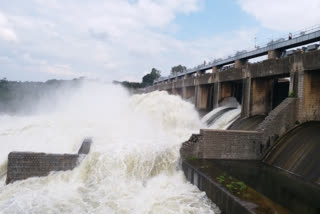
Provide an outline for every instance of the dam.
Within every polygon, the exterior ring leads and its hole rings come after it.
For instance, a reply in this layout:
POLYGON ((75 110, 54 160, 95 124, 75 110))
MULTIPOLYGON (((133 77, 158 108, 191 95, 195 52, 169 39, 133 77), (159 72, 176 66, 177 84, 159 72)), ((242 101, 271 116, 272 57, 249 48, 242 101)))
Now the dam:
POLYGON ((27 90, 18 83, 5 85, 5 89, 13 95, 19 94, 24 100, 13 99, 10 106, 3 102, 0 117, 0 141, 5 144, 0 154, 0 210, 4 213, 196 213, 275 213, 284 214, 319 213, 319 153, 320 55, 319 44, 310 44, 319 41, 319 32, 315 31, 295 38, 290 41, 284 41, 191 69, 182 74, 161 78, 151 86, 142 90, 143 94, 130 95, 122 88, 115 85, 79 80, 62 83, 55 81, 28 84, 27 90), (84 136, 92 136, 94 143, 90 149, 90 141, 78 151, 84 136), (267 59, 259 62, 249 62, 251 58, 267 54, 267 59), (309 45, 299 49, 298 45, 309 45), (38 93, 47 90, 51 93, 38 93), (35 88, 37 93, 31 93, 35 88))
MULTIPOLYGON (((201 129, 199 134, 195 134, 182 145, 181 151, 183 169, 188 180, 205 192, 221 209, 223 213, 318 213, 320 209, 319 203, 320 197, 319 145, 320 97, 320 54, 319 45, 310 45, 308 50, 300 47, 295 50, 285 51, 289 48, 301 45, 302 37, 293 42, 287 41, 213 63, 196 67, 178 75, 164 77, 157 80, 144 92, 162 91, 179 96, 193 103, 198 112, 210 112, 205 117, 209 126, 201 129), (256 196, 254 200, 241 196, 241 192, 232 192, 232 184, 244 181, 256 190, 250 193, 256 196), (228 114, 233 119, 222 126, 212 125, 223 115, 225 121, 228 114), (247 60, 258 55, 267 54, 267 59, 259 62, 251 62, 247 60), (225 105, 226 99, 232 99, 239 103, 238 107, 225 105), (259 172, 270 179, 253 179, 253 177, 259 177, 259 172), (269 187, 259 187, 264 183, 270 183, 269 187), (274 193, 266 188, 274 187, 274 193), (298 190, 295 185, 304 186, 298 190), (281 182, 289 183, 283 187, 281 182), (252 173, 243 173, 250 169, 252 173), (235 108, 240 108, 237 113, 235 108)), ((319 41, 319 37, 315 39, 309 42, 319 41)))
POLYGON ((319 169, 320 113, 320 0, 298 1, 276 1, 235 0, 229 1, 195 0, 160 0, 26 1, 1 1, 0 14, 0 214, 320 214, 320 173, 319 169))
POLYGON ((315 121, 320 119, 319 104, 320 77, 319 73, 320 67, 319 61, 320 55, 320 51, 317 50, 305 53, 299 53, 280 59, 270 59, 256 63, 243 65, 242 68, 231 68, 227 70, 214 72, 184 79, 176 79, 169 83, 156 84, 146 90, 148 91, 157 90, 165 90, 176 95, 180 91, 186 91, 181 96, 187 98, 187 91, 193 88, 194 92, 195 107, 200 111, 207 111, 219 105, 220 102, 229 97, 235 97, 241 105, 241 117, 242 123, 255 117, 266 117, 251 130, 233 130, 219 131, 203 129, 200 133, 204 136, 201 158, 216 158, 251 159, 256 160, 261 159, 279 137, 297 125, 309 121, 315 121), (215 153, 209 146, 214 146, 216 152, 222 146, 221 150, 228 147, 230 149, 224 152, 228 157, 219 152, 215 153), (228 139, 232 139, 237 136, 236 140, 229 141, 228 139), (215 142, 219 135, 220 142, 215 142), (237 98, 237 94, 241 94, 241 97, 237 98))

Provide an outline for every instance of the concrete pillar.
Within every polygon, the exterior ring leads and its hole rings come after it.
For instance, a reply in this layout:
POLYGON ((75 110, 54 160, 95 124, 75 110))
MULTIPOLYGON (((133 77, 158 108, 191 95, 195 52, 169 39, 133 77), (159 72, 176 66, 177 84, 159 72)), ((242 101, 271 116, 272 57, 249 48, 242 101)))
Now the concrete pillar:
POLYGON ((172 95, 176 95, 177 93, 175 88, 172 88, 171 93, 172 95))
POLYGON ((235 68, 242 68, 248 61, 249 60, 243 59, 239 60, 235 60, 235 68))
POLYGON ((208 106, 208 98, 210 95, 210 87, 209 87, 205 85, 199 85, 197 86, 196 87, 196 101, 195 99, 196 108, 199 110, 207 110, 208 106))
POLYGON ((213 105, 213 109, 218 107, 219 105, 220 89, 220 82, 216 82, 215 84, 214 82, 213 88, 213 92, 212 96, 213 102, 212 100, 213 105))
POLYGON ((187 87, 183 86, 185 87, 182 87, 182 97, 183 99, 187 99, 187 87))
POLYGON ((212 73, 214 73, 218 72, 218 68, 219 69, 217 66, 213 66, 215 67, 212 67, 212 73))
POLYGON ((182 88, 183 98, 185 99, 189 99, 195 96, 195 87, 193 86, 189 86, 191 87, 184 87, 182 88))
POLYGON ((317 70, 312 70, 308 71, 299 71, 297 76, 298 78, 297 88, 298 92, 296 96, 299 98, 299 121, 302 122, 315 120, 319 121, 320 119, 320 92, 319 94, 320 88, 320 72, 317 70))
POLYGON ((198 71, 196 72, 197 76, 200 76, 206 72, 204 71, 198 71))
POLYGON ((287 95, 293 94, 297 95, 298 92, 297 87, 298 73, 296 72, 291 72, 290 75, 290 81, 289 90, 289 94, 287 95))
POLYGON ((223 100, 225 98, 233 96, 233 87, 232 82, 222 82, 221 84, 220 82, 220 87, 219 102, 223 100))
POLYGON ((242 92, 243 90, 242 97, 242 106, 241 117, 249 117, 250 115, 250 108, 251 90, 251 83, 252 81, 250 77, 246 77, 248 78, 243 79, 243 87, 242 92))
POLYGON ((182 88, 180 88, 174 87, 172 90, 174 95, 179 95, 177 96, 183 97, 183 95, 182 88))
POLYGON ((280 58, 282 52, 279 50, 269 50, 268 53, 268 59, 276 59, 280 58))
POLYGON ((261 78, 257 78, 252 80, 251 88, 250 111, 250 116, 259 115, 265 115, 268 113, 272 110, 272 104, 273 98, 272 100, 274 84, 274 79, 261 78))

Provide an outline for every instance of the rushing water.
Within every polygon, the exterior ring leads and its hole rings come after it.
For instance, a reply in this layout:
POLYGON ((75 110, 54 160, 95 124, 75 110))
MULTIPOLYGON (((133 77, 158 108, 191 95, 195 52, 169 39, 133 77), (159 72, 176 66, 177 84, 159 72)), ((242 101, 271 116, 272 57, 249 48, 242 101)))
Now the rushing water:
POLYGON ((0 115, 0 213, 124 213, 136 214, 151 213, 219 213, 218 209, 207 198, 205 194, 186 181, 182 172, 179 168, 179 149, 183 141, 187 140, 192 133, 198 132, 201 125, 198 115, 192 104, 186 102, 176 96, 169 95, 165 92, 155 92, 147 94, 130 96, 119 86, 91 84, 88 83, 71 92, 63 93, 50 101, 54 108, 49 111, 44 107, 32 114, 16 116, 0 115), (88 136, 93 137, 93 144, 90 152, 79 167, 71 171, 61 172, 54 172, 46 177, 37 177, 5 185, 6 163, 8 153, 12 151, 27 151, 57 153, 76 153, 83 139, 88 136))
POLYGON ((227 99, 223 101, 220 107, 214 109, 205 115, 201 120, 202 124, 204 124, 205 128, 214 129, 222 129, 224 130, 228 128, 234 122, 240 117, 241 110, 241 106, 238 104, 236 100, 231 98, 227 98, 227 99))

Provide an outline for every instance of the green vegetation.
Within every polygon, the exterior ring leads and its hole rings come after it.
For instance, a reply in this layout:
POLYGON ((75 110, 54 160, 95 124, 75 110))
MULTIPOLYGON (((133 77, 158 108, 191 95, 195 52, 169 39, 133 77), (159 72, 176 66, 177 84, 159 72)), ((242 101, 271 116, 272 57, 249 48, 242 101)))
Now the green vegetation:
POLYGON ((296 97, 296 95, 294 91, 291 91, 289 95, 289 97, 294 98, 296 97))
POLYGON ((155 79, 157 79, 161 76, 160 71, 154 68, 153 67, 150 73, 145 75, 142 79, 142 84, 145 86, 143 87, 147 86, 152 85, 155 79))
POLYGON ((79 86, 82 82, 83 78, 81 78, 70 80, 49 80, 45 82, 27 82, 9 81, 5 78, 0 79, 0 113, 14 114, 19 113, 31 113, 37 109, 34 109, 38 106, 39 102, 44 102, 48 108, 54 108, 55 104, 54 98, 61 93, 66 93, 67 89, 69 90, 79 86))
POLYGON ((227 176, 227 174, 225 173, 217 177, 216 178, 217 181, 224 186, 232 193, 238 195, 238 196, 243 198, 247 198, 250 196, 247 192, 248 188, 246 184, 244 182, 236 180, 236 179, 231 176, 227 176))
POLYGON ((219 183, 223 184, 225 181, 225 177, 226 176, 222 175, 216 178, 219 183))
POLYGON ((198 158, 196 156, 192 156, 188 158, 188 160, 193 161, 193 160, 197 160, 198 158))
POLYGON ((151 72, 142 77, 142 82, 136 82, 122 81, 124 82, 117 81, 113 81, 113 83, 118 84, 120 84, 126 88, 131 89, 136 89, 143 88, 149 86, 153 84, 154 80, 158 79, 161 75, 161 72, 155 68, 152 68, 151 72))
MULTIPOLYGON (((155 68, 152 68, 150 73, 149 73, 142 77, 142 82, 138 82, 120 81, 114 81, 112 82, 116 84, 120 84, 123 86, 128 89, 135 89, 144 88, 149 86, 153 84, 154 80, 158 79, 161 75, 161 72, 155 68)), ((171 74, 175 74, 184 72, 186 69, 186 67, 181 65, 178 65, 171 68, 171 74)))
POLYGON ((171 68, 171 74, 175 74, 184 72, 186 69, 186 67, 181 65, 178 65, 171 68))

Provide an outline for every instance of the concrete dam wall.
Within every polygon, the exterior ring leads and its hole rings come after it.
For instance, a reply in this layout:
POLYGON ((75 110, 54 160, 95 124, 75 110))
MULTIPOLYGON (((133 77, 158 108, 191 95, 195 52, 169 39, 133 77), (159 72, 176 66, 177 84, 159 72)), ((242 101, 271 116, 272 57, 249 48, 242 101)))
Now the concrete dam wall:
POLYGON ((48 154, 44 153, 24 152, 11 152, 8 156, 8 162, 6 184, 8 184, 20 180, 26 179, 31 177, 35 177, 46 176, 52 171, 62 171, 71 170, 75 168, 79 164, 81 160, 80 156, 88 154, 92 143, 90 138, 84 140, 77 154, 48 154))
POLYGON ((300 176, 305 180, 315 183, 320 183, 320 169, 319 165, 320 161, 320 122, 309 122, 301 125, 293 129, 286 134, 277 141, 272 149, 268 152, 263 161, 266 163, 293 173, 300 176))

